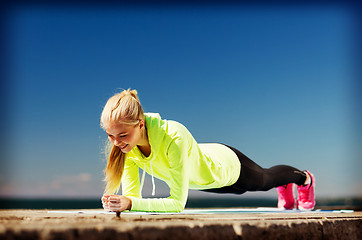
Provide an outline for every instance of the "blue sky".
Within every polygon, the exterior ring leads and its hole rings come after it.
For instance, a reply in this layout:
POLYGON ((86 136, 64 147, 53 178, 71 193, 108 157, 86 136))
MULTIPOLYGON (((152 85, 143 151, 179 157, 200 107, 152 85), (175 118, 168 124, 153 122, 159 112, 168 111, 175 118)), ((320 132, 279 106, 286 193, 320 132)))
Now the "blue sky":
MULTIPOLYGON (((199 142, 221 142, 236 147, 263 167, 270 167, 277 164, 287 164, 313 172, 317 179, 317 197, 361 196, 362 180, 357 170, 360 165, 355 149, 355 98, 353 94, 355 83, 353 79, 355 26, 350 9, 336 5, 294 7, 268 6, 261 7, 233 6, 198 6, 140 7, 120 5, 116 7, 77 8, 49 6, 17 7, 8 15, 8 67, 7 99, 9 103, 6 123, 6 155, 0 177, 0 196, 31 197, 98 197, 103 193, 102 171, 105 165, 102 150, 105 135, 99 126, 99 117, 106 100, 122 88, 137 89, 146 112, 159 112, 162 117, 182 122, 199 142)), ((164 186, 158 181, 158 194, 165 194, 164 186)), ((275 196, 275 191, 259 195, 275 196)), ((197 192, 192 191, 191 196, 199 196, 197 192)), ((260 196, 254 192, 249 196, 260 196)))

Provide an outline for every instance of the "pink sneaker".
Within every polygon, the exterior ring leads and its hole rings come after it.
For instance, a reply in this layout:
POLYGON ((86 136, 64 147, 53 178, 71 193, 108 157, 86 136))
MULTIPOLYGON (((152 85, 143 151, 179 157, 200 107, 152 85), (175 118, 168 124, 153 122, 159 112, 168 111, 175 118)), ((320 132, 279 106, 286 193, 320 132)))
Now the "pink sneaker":
POLYGON ((289 183, 289 184, 277 187, 278 197, 278 208, 281 209, 290 210, 294 208, 295 202, 293 190, 294 183, 289 183))
POLYGON ((315 179, 313 175, 308 171, 304 171, 311 177, 311 183, 305 186, 297 186, 298 192, 297 208, 301 210, 313 210, 316 202, 315 201, 314 193, 315 183, 315 179))

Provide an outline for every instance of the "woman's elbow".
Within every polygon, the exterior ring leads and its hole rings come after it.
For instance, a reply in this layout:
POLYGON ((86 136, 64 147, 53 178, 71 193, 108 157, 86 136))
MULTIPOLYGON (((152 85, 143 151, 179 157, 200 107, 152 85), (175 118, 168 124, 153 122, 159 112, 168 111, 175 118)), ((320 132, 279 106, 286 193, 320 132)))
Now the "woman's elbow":
POLYGON ((186 203, 182 203, 181 201, 177 201, 176 204, 175 208, 176 207, 175 211, 178 213, 184 212, 183 211, 185 208, 186 203))

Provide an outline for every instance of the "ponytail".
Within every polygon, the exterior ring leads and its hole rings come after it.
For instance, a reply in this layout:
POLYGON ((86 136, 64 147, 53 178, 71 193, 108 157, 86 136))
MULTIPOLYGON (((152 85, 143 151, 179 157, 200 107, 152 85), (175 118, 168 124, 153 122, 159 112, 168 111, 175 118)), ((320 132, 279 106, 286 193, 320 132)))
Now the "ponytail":
POLYGON ((105 170, 104 171, 106 184, 105 193, 110 194, 115 194, 119 190, 123 173, 125 161, 125 154, 117 147, 112 144, 112 148, 110 152, 107 165, 105 170))

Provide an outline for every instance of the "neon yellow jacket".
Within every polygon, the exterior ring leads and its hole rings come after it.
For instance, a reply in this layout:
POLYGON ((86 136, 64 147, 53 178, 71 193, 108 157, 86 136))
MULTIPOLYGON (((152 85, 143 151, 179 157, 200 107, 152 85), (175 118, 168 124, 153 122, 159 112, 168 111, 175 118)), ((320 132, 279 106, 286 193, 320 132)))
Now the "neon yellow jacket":
MULTIPOLYGON (((180 212, 184 209, 187 199, 189 189, 203 189, 218 188, 231 185, 237 181, 240 173, 240 163, 236 154, 229 148, 224 145, 215 143, 203 144, 198 144, 187 129, 181 124, 177 122, 168 120, 162 120, 159 114, 145 113, 145 119, 148 136, 151 147, 151 154, 146 158, 136 146, 126 155, 125 166, 122 181, 122 194, 132 199, 132 211, 171 212, 180 212), (141 195, 141 187, 139 175, 139 167, 148 173, 166 182, 170 189, 170 197, 166 198, 153 198, 143 199, 141 195)), ((144 176, 141 182, 143 186, 144 176)))

